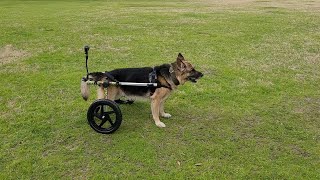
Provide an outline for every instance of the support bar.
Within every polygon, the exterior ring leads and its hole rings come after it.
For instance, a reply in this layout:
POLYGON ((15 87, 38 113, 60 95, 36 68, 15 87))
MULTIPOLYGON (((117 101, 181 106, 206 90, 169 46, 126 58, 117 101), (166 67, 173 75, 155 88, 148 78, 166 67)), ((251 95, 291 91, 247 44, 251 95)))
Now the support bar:
POLYGON ((107 83, 111 85, 129 86, 135 86, 146 87, 151 86, 156 87, 159 85, 156 83, 143 83, 127 82, 116 82, 100 81, 96 81, 98 82, 92 81, 87 81, 86 83, 90 85, 93 84, 101 85, 105 83, 107 83))

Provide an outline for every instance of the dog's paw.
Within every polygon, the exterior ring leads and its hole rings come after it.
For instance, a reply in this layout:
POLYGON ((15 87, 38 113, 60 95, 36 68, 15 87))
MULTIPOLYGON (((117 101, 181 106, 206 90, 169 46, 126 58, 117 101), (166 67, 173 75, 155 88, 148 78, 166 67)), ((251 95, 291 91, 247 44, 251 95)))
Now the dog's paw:
POLYGON ((163 122, 159 121, 161 122, 156 123, 157 126, 161 128, 167 127, 166 126, 163 122))
POLYGON ((171 114, 167 113, 165 113, 161 115, 162 117, 167 118, 171 118, 172 117, 171 114))

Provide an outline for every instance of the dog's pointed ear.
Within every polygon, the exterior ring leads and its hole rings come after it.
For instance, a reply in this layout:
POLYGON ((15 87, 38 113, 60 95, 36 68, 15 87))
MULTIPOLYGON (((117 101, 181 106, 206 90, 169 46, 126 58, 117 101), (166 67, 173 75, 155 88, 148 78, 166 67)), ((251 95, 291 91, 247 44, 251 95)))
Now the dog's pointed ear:
POLYGON ((185 60, 181 53, 179 53, 177 59, 177 61, 178 69, 183 72, 186 68, 186 66, 184 62, 185 60))
POLYGON ((179 52, 177 59, 178 61, 178 59, 182 61, 185 60, 182 54, 180 53, 179 52))

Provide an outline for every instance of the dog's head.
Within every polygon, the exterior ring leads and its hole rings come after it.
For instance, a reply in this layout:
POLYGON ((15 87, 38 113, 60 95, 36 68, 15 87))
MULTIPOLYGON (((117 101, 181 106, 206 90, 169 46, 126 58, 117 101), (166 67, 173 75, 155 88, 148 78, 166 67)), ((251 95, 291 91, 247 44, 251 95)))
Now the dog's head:
POLYGON ((183 54, 179 53, 177 59, 175 63, 176 65, 175 71, 177 78, 181 84, 183 84, 187 81, 189 81, 195 83, 196 83, 199 78, 203 77, 203 73, 200 72, 195 70, 194 66, 186 60, 185 59, 182 55, 183 54))

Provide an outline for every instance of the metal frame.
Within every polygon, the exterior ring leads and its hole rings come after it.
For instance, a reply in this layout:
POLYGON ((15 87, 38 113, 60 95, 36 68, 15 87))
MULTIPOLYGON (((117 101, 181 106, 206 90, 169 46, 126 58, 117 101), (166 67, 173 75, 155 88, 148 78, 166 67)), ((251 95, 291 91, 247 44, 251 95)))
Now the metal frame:
POLYGON ((119 82, 107 81, 109 80, 105 81, 92 81, 88 80, 86 83, 89 85, 102 85, 106 87, 109 85, 124 86, 132 86, 149 87, 156 87, 159 85, 156 83, 143 83, 127 82, 119 82))

